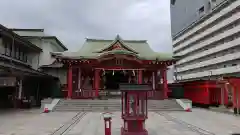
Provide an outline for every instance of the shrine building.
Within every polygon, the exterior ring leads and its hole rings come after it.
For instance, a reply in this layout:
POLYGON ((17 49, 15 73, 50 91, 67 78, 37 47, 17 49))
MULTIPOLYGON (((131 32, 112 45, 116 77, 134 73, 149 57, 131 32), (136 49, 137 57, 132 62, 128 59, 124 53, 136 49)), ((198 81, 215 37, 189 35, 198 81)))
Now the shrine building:
POLYGON ((119 84, 124 83, 147 84, 151 85, 152 90, 147 96, 157 99, 164 99, 168 98, 168 92, 167 72, 168 66, 173 65, 176 61, 172 54, 154 52, 150 47, 146 40, 123 40, 118 34, 114 40, 90 39, 88 37, 80 50, 75 52, 63 52, 59 53, 57 52, 51 54, 57 59, 52 65, 61 64, 63 68, 67 69, 66 82, 67 82, 66 86, 62 90, 66 98, 98 98, 102 93, 107 92, 110 97, 116 96, 120 93, 119 88, 119 84))

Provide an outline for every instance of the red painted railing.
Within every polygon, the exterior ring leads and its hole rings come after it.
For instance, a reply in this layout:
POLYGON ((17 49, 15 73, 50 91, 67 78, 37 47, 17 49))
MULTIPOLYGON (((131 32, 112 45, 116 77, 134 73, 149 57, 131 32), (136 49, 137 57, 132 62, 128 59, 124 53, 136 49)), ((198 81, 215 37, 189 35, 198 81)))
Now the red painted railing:
POLYGON ((154 97, 154 95, 155 91, 148 91, 147 93, 147 97, 150 98, 154 97))
POLYGON ((95 94, 96 94, 95 90, 82 90, 80 91, 75 91, 76 94, 73 96, 73 98, 82 99, 95 98, 96 97, 95 94))
MULTIPOLYGON (((73 98, 78 99, 82 99, 95 98, 96 97, 95 93, 96 94, 95 90, 89 90, 91 89, 87 90, 75 91, 75 93, 73 97, 73 98)), ((154 91, 149 91, 147 92, 147 96, 148 98, 152 98, 155 97, 156 93, 157 93, 159 92, 152 90, 154 91)))

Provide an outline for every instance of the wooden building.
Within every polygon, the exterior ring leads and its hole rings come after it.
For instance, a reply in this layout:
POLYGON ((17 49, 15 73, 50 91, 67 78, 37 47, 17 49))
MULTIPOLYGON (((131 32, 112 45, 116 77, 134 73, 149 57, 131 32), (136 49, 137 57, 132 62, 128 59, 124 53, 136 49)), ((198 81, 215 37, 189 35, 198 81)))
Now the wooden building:
POLYGON ((57 78, 43 72, 36 68, 34 68, 37 60, 35 60, 43 50, 39 47, 15 33, 12 30, 0 25, 0 109, 3 108, 22 107, 24 103, 28 104, 39 105, 40 101, 43 96, 47 97, 51 95, 51 93, 46 94, 50 91, 43 87, 47 84, 57 78))
POLYGON ((107 92, 108 94, 113 96, 114 94, 119 93, 119 83, 131 83, 148 84, 152 86, 152 90, 149 94, 150 97, 161 98, 168 98, 167 71, 167 67, 175 63, 176 59, 170 54, 154 52, 150 47, 146 40, 122 40, 118 34, 114 40, 87 39, 80 50, 75 52, 54 53, 55 58, 57 59, 56 63, 60 63, 65 65, 63 67, 67 68, 67 85, 65 90, 65 96, 69 98, 95 98, 99 97, 102 93, 107 92))

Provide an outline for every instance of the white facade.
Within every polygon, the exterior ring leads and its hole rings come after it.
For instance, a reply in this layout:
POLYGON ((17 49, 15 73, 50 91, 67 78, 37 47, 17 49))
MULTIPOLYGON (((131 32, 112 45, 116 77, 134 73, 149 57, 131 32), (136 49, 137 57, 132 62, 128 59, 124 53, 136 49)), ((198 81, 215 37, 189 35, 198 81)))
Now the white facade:
POLYGON ((191 28, 173 40, 173 51, 175 56, 179 56, 182 58, 175 64, 175 75, 178 81, 189 80, 201 79, 210 78, 217 78, 221 76, 239 76, 240 74, 240 0, 234 0, 230 1, 225 1, 222 5, 218 6, 211 12, 206 14, 203 18, 199 19, 197 23, 191 28), (222 10, 216 12, 214 11, 220 9, 222 10))
MULTIPOLYGON (((53 36, 49 36, 45 34, 43 29, 13 29, 14 32, 21 36, 27 38, 25 39, 29 41, 32 43, 42 49, 43 50, 39 53, 28 53, 28 58, 30 62, 31 60, 31 67, 35 69, 36 70, 38 70, 42 67, 40 66, 51 65, 55 60, 55 58, 50 54, 53 52, 63 52, 67 50, 65 46, 61 45, 62 44, 56 41, 58 40, 57 38, 53 36)), ((62 84, 66 84, 66 78, 67 70, 62 68, 45 68, 44 72, 48 74, 59 78, 59 79, 62 84)))

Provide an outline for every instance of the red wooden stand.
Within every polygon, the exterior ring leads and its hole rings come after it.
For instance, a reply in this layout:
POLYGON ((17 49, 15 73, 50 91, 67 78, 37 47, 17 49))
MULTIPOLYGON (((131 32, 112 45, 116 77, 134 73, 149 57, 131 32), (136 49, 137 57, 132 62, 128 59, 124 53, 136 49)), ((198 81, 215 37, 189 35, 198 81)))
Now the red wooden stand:
POLYGON ((145 128, 145 121, 147 118, 147 94, 151 89, 148 85, 138 84, 123 84, 125 85, 120 85, 120 88, 122 92, 122 117, 124 124, 124 125, 121 129, 121 135, 148 135, 148 133, 146 129, 145 128))

